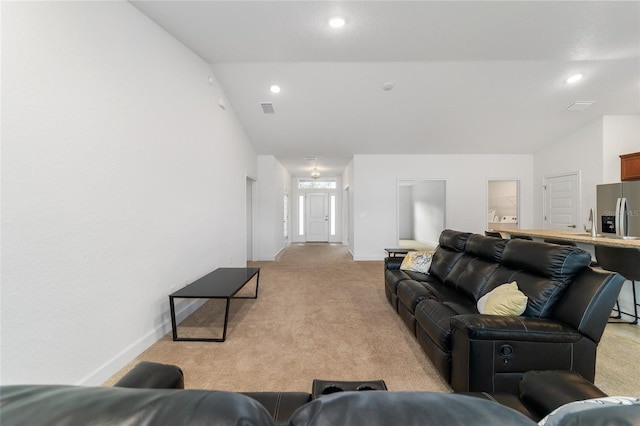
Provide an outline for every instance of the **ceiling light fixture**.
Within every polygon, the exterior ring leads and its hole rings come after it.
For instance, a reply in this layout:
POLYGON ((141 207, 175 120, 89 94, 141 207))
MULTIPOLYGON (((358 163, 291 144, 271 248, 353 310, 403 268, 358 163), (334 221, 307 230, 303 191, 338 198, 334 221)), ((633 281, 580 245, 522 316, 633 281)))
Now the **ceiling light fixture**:
POLYGON ((320 177, 320 173, 317 167, 317 157, 313 156, 314 157, 304 157, 305 161, 312 161, 314 162, 314 166, 310 174, 311 178, 316 179, 318 179, 320 177))
POLYGON ((577 74, 573 75, 568 78, 567 77, 566 83, 570 84, 574 84, 581 80, 583 76, 582 74, 577 74))
POLYGON ((281 90, 279 86, 277 85, 273 85, 270 87, 270 91, 275 94, 280 93, 281 90))
POLYGON ((340 28, 344 26, 346 21, 344 17, 338 16, 336 16, 329 19, 329 25, 334 28, 340 28))

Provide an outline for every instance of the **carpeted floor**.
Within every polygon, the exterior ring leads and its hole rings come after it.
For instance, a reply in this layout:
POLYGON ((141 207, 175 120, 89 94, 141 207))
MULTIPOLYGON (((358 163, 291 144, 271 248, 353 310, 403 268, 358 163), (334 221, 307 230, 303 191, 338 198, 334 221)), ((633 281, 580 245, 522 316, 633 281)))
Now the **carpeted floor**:
MULTIPOLYGON (((383 262, 354 262, 345 247, 341 245, 319 243, 315 244, 295 244, 287 248, 275 262, 252 262, 249 266, 261 267, 259 296, 257 300, 248 299, 232 300, 226 343, 197 342, 173 342, 170 332, 105 383, 110 386, 142 359, 178 365, 185 371, 185 387, 193 389, 213 389, 235 391, 310 391, 312 380, 316 378, 331 380, 368 380, 383 379, 390 390, 422 390, 451 392, 450 387, 439 377, 415 340, 384 297, 383 262)), ((636 363, 640 340, 636 338, 638 327, 615 325, 628 328, 629 336, 619 336, 617 331, 605 333, 599 352, 596 382, 609 395, 640 395, 640 377, 636 363)), ((223 301, 211 301, 180 324, 180 336, 211 334, 210 324, 222 324, 223 301)), ((255 287, 250 282, 242 293, 251 293, 255 287)))

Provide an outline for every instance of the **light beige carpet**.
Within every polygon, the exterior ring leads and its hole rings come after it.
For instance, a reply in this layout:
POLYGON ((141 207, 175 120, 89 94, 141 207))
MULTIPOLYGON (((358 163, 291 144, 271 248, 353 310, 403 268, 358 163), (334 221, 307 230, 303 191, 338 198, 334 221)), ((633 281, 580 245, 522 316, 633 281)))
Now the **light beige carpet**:
MULTIPOLYGON (((105 383, 110 386, 141 360, 179 365, 185 373, 185 387, 193 389, 213 389, 235 391, 310 391, 313 378, 332 380, 366 380, 383 379, 390 390, 422 390, 451 392, 450 387, 439 377, 415 340, 384 296, 383 262, 354 262, 344 245, 319 244, 295 244, 287 248, 275 262, 256 262, 249 265, 261 267, 259 295, 257 300, 232 300, 226 342, 173 342, 170 332, 105 383)), ((608 378, 598 374, 596 381, 604 391, 613 395, 636 394, 639 384, 636 361, 640 345, 620 344, 617 336, 607 335, 602 343, 612 347, 599 353, 598 370, 607 372, 608 378)), ((223 306, 220 301, 210 301, 180 325, 179 336, 212 335, 219 331, 210 327, 222 323, 223 306)), ((248 283, 242 294, 253 292, 253 283, 248 283)))

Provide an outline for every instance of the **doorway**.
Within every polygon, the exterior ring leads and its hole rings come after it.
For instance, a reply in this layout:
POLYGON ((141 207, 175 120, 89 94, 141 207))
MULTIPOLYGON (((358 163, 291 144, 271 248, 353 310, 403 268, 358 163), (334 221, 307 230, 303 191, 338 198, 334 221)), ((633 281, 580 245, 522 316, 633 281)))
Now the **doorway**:
POLYGON ((493 230, 497 231, 502 230, 519 229, 519 180, 489 180, 487 192, 488 196, 487 225, 487 230, 493 230))
POLYGON ((399 248, 433 248, 437 245, 440 234, 446 227, 446 180, 408 179, 399 179, 398 184, 398 195, 397 232, 399 248))

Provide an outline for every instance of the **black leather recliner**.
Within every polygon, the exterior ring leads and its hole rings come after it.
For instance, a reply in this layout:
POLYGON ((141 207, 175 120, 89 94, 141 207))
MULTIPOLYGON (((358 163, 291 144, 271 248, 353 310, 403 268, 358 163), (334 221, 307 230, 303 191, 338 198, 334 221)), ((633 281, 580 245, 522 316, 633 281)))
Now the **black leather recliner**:
MULTIPOLYGON (((505 394, 474 393, 465 395, 430 392, 397 392, 375 391, 334 393, 312 399, 311 394, 296 392, 256 392, 245 394, 228 392, 180 389, 184 384, 182 371, 176 366, 147 362, 141 362, 112 388, 93 387, 37 385, 9 386, 0 387, 0 411, 3 426, 82 425, 103 425, 124 424, 147 425, 253 425, 268 426, 278 424, 296 426, 345 425, 392 426, 399 425, 475 425, 482 424, 535 425, 535 421, 563 404, 575 401, 605 396, 603 392, 575 373, 563 371, 529 372, 522 377, 519 395, 505 394)), ((590 424, 636 424, 640 419, 640 404, 633 407, 615 407, 614 412, 597 410, 589 413, 590 424), (620 423, 611 423, 612 419, 620 423)))
POLYGON ((594 381, 596 349, 624 279, 618 274, 597 271, 589 267, 591 255, 580 248, 523 240, 507 240, 445 229, 441 236, 428 274, 399 270, 401 259, 387 258, 385 262, 385 294, 436 368, 456 392, 484 391, 517 393, 522 373, 531 370, 573 370, 590 381, 594 381), (476 305, 479 298, 502 284, 516 281, 520 290, 528 297, 526 311, 520 316, 479 315, 476 305))

